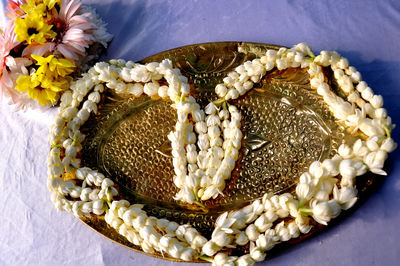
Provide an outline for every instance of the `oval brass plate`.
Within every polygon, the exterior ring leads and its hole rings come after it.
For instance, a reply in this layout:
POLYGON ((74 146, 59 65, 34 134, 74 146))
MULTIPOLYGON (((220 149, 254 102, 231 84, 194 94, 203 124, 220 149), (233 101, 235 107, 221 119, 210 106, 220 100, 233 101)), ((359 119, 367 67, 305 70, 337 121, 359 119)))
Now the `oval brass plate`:
MULTIPOLYGON (((301 173, 305 171, 314 160, 321 160, 333 156, 344 139, 349 137, 343 128, 337 124, 319 96, 310 89, 307 71, 299 69, 288 69, 284 71, 275 70, 269 73, 256 85, 254 90, 234 102, 244 116, 242 127, 244 135, 240 156, 231 178, 227 183, 223 195, 215 199, 204 202, 208 210, 204 210, 194 205, 183 205, 175 201, 173 197, 177 190, 172 181, 173 173, 172 160, 167 135, 173 129, 176 119, 176 114, 170 102, 143 97, 135 99, 119 96, 106 92, 96 116, 92 116, 82 130, 87 136, 84 144, 82 161, 83 165, 99 170, 114 180, 118 186, 122 197, 136 203, 146 203, 145 209, 150 215, 192 225, 208 237, 213 229, 213 224, 217 216, 224 211, 241 207, 269 192, 280 193, 293 191, 301 173)), ((170 58, 188 79, 196 98, 203 108, 210 100, 217 99, 213 88, 233 69, 244 62, 265 54, 266 49, 278 49, 278 46, 263 44, 236 42, 222 42, 191 45, 170 50, 149 57, 141 61, 142 63, 160 61, 165 58, 170 58)), ((107 237, 121 244, 140 252, 140 247, 134 246, 107 225, 102 217, 83 218, 90 227, 107 237)), ((362 193, 374 181, 372 176, 365 179, 370 182, 359 184, 359 189, 362 193)), ((300 240, 318 231, 321 227, 315 226, 311 233, 301 237, 300 240)), ((289 244, 297 243, 299 239, 294 239, 289 244)), ((331 81, 332 88, 336 85, 331 81)), ((154 255, 161 258, 161 254, 154 255)))

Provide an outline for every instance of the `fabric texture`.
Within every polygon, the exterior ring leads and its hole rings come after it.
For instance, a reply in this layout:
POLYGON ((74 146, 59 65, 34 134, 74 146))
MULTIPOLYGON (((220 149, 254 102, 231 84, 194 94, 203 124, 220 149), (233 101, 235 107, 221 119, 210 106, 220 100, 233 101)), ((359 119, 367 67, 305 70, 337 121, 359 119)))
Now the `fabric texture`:
MULTIPOLYGON (((245 41, 278 44, 288 46, 305 41, 316 51, 325 50, 336 50, 349 59, 350 63, 358 69, 375 93, 383 95, 388 112, 395 124, 400 122, 400 106, 398 102, 400 94, 400 4, 399 0, 387 1, 295 1, 291 0, 263 1, 193 1, 177 0, 173 1, 139 0, 88 0, 83 2, 92 5, 109 25, 108 29, 115 36, 104 59, 119 58, 136 61, 161 51, 189 44, 218 41, 245 41)), ((172 265, 176 263, 157 259, 137 253, 112 242, 93 231, 67 212, 58 212, 52 205, 46 183, 47 176, 46 159, 49 148, 48 139, 48 129, 57 110, 16 112, 3 101, 0 105, 0 189, 0 265, 172 265)), ((351 215, 325 232, 257 265, 396 265, 400 259, 399 247, 400 231, 400 148, 390 155, 391 165, 382 186, 351 215)), ((393 138, 400 143, 400 129, 394 129, 393 138)), ((0 13, 5 9, 6 1, 1 0, 0 13)), ((4 23, 5 19, 1 15, 0 22, 4 23)))

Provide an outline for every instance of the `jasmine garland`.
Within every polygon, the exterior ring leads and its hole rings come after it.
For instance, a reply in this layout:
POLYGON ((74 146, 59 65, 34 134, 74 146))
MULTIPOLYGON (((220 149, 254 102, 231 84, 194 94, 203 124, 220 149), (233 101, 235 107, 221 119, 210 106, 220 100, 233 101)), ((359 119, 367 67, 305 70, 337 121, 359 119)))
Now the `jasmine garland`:
POLYGON ((367 84, 361 80, 361 74, 336 52, 323 51, 316 57, 305 43, 301 43, 290 49, 268 50, 264 56, 244 63, 226 76, 215 89, 220 99, 207 105, 204 111, 190 94, 190 88, 185 77, 167 60, 144 65, 120 60, 98 63, 78 80, 62 95, 59 111, 50 132, 50 142, 52 146, 48 159, 49 171, 48 186, 52 194, 52 200, 58 209, 71 211, 76 217, 105 214, 106 222, 133 243, 149 253, 157 252, 188 261, 198 258, 209 260, 215 265, 250 265, 265 258, 265 253, 275 245, 308 232, 311 228, 309 222, 311 218, 317 222, 325 225, 343 211, 353 206, 357 199, 357 190, 355 186, 355 178, 369 171, 382 175, 386 174, 382 169, 388 153, 394 150, 397 146, 390 136, 393 126, 383 106, 382 97, 374 94, 367 84), (307 68, 312 89, 322 96, 329 109, 338 121, 349 128, 354 133, 360 133, 364 136, 351 145, 345 143, 340 146, 336 155, 321 162, 317 161, 311 164, 308 171, 301 175, 294 194, 275 195, 268 193, 244 208, 224 213, 217 219, 211 239, 207 239, 189 225, 182 225, 147 215, 140 204, 132 204, 125 200, 118 201, 113 199, 118 193, 112 180, 98 172, 82 166, 76 155, 82 148, 81 144, 85 137, 79 129, 88 119, 91 113, 96 113, 101 93, 108 88, 122 94, 130 93, 134 98, 143 95, 170 100, 177 113, 178 118, 174 130, 167 136, 171 142, 175 175, 172 180, 180 190, 175 196, 175 200, 202 205, 201 201, 217 197, 225 187, 225 180, 229 179, 238 157, 242 136, 240 128, 241 115, 236 106, 225 104, 244 95, 269 71, 275 68, 281 70, 291 67, 307 68), (331 90, 321 67, 330 67, 345 98, 339 96, 331 90), (220 250, 245 245, 250 242, 249 254, 238 257, 228 256, 220 250), (78 108, 86 95, 88 95, 80 110, 78 108))

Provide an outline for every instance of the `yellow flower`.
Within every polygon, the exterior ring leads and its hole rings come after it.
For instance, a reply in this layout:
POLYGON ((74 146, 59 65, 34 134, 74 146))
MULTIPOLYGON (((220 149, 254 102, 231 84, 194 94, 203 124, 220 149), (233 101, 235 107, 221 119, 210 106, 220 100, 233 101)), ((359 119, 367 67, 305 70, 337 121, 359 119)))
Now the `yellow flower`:
POLYGON ((16 83, 17 83, 16 87, 15 88, 19 91, 24 92, 28 92, 29 97, 33 99, 37 99, 40 105, 45 105, 50 103, 54 104, 56 100, 57 94, 57 92, 56 92, 51 89, 44 88, 40 86, 40 81, 36 80, 34 76, 24 75, 20 75, 17 79, 16 83))
POLYGON ((46 57, 44 57, 32 54, 31 57, 37 61, 36 65, 40 66, 37 71, 37 73, 41 75, 46 72, 51 71, 56 78, 59 76, 64 77, 70 74, 74 71, 75 65, 69 60, 60 58, 60 59, 54 57, 54 55, 50 55, 46 57))
POLYGON ((21 9, 27 14, 32 14, 34 13, 39 15, 48 19, 51 19, 51 15, 55 12, 54 11, 58 12, 60 10, 61 4, 61 0, 27 0, 25 4, 21 5, 21 9), (52 10, 54 8, 57 10, 52 10))
POLYGON ((46 7, 43 1, 27 0, 25 4, 21 5, 20 7, 26 14, 33 15, 31 14, 39 15, 44 17, 46 14, 46 7))
POLYGON ((44 4, 49 8, 47 9, 51 9, 55 7, 59 9, 60 9, 61 5, 61 0, 43 0, 44 4))
POLYGON ((52 25, 49 25, 44 22, 43 18, 34 13, 26 15, 24 18, 16 18, 15 23, 14 21, 15 27, 15 32, 17 36, 16 40, 21 42, 25 41, 29 44, 34 43, 44 44, 48 38, 49 39, 56 37, 56 33, 50 29, 52 29, 52 25))
POLYGON ((51 103, 54 104, 56 101, 58 93, 67 89, 69 85, 70 77, 66 76, 74 72, 75 65, 70 61, 66 59, 58 59, 51 55, 44 57, 32 54, 31 57, 38 62, 36 62, 37 70, 29 76, 30 75, 20 75, 17 79, 16 90, 23 92, 27 92, 30 98, 38 100, 39 104, 44 105, 51 103))
POLYGON ((43 75, 39 77, 35 75, 35 79, 40 80, 41 84, 41 88, 42 87, 46 89, 49 89, 55 92, 59 92, 68 89, 69 82, 68 79, 64 78, 59 78, 57 79, 53 77, 55 76, 49 75, 43 75))

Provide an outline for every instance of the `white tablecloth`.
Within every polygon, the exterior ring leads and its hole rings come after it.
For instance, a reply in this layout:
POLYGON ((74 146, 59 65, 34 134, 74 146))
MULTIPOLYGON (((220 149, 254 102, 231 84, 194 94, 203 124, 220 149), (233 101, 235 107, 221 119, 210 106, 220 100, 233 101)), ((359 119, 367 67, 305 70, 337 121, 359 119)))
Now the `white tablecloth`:
MULTIPOLYGON (((100 1, 83 1, 93 5, 109 25, 109 30, 115 37, 105 58, 122 58, 136 61, 158 52, 187 44, 216 41, 249 41, 279 44, 289 46, 305 40, 316 50, 337 50, 349 59, 352 65, 358 68, 375 92, 384 96, 385 106, 395 122, 399 123, 400 113, 399 102, 400 86, 400 5, 399 1, 240 1, 155 1, 104 0, 100 1)), ((54 209, 46 185, 46 158, 48 150, 48 128, 57 110, 52 110, 42 113, 38 111, 16 112, 3 101, 0 105, 0 214, 0 265, 172 265, 172 263, 140 254, 113 243, 94 232, 69 213, 59 212, 54 209)), ((398 265, 400 258, 399 248, 400 232, 400 176, 399 150, 390 155, 393 165, 382 187, 367 200, 354 214, 327 231, 259 265, 398 265)), ((399 130, 395 130, 394 137, 399 142, 399 130)), ((7 1, 2 0, 2 9, 7 1)), ((4 22, 4 17, 0 16, 0 22, 4 22)))

